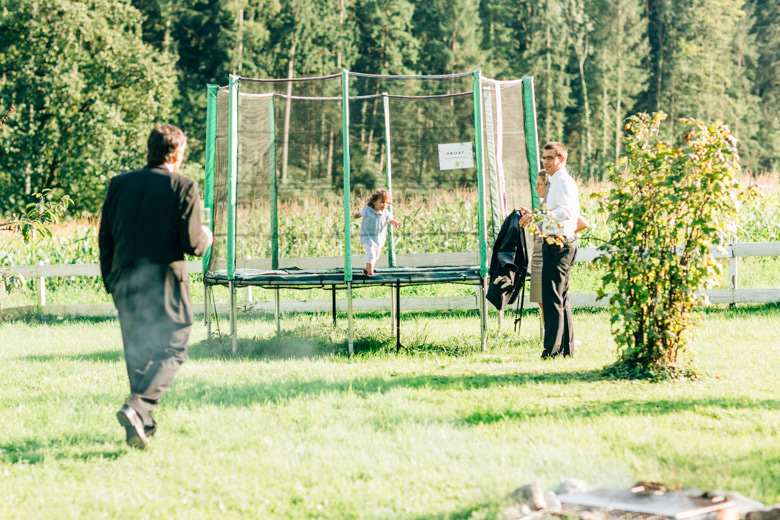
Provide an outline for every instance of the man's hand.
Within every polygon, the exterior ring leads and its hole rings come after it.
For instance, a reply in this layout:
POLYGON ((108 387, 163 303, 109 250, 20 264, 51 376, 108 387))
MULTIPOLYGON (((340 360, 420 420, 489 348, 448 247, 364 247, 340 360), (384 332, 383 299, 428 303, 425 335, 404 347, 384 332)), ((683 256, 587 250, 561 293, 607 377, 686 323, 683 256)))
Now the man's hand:
POLYGON ((205 226, 202 226, 202 231, 206 234, 208 238, 208 242, 207 246, 211 246, 213 243, 213 235, 209 228, 205 226))
POLYGON ((521 207, 520 210, 523 216, 519 219, 519 225, 522 227, 527 227, 531 224, 532 220, 532 212, 529 208, 521 207))

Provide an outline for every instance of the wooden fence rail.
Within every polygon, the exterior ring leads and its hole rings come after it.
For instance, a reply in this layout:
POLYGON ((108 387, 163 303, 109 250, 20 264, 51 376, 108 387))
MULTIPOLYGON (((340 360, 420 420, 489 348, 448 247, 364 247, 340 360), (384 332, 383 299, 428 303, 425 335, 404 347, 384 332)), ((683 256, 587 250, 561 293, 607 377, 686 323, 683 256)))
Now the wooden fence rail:
MULTIPOLYGON (((46 305, 45 279, 49 277, 100 276, 99 264, 61 264, 57 265, 40 265, 8 266, 11 270, 27 278, 36 280, 37 305, 5 309, 8 313, 28 312, 32 310, 45 314, 98 316, 113 315, 117 312, 111 304, 87 305, 83 304, 46 305)), ((780 242, 765 242, 761 243, 733 243, 712 252, 715 258, 729 258, 729 289, 704 291, 712 303, 759 303, 780 302, 780 288, 740 289, 738 281, 738 258, 761 256, 780 256, 780 242)), ((478 308, 477 294, 468 296, 404 298, 403 311, 428 310, 465 310, 478 308)), ((315 300, 297 299, 293 301, 281 301, 281 312, 329 312, 332 308, 332 299, 315 300)), ((357 312, 390 311, 390 298, 366 298, 353 300, 353 310, 357 312)), ((274 313, 274 301, 260 302, 251 300, 252 289, 247 287, 247 300, 238 304, 238 311, 246 313, 274 313)), ((570 295, 572 307, 600 307, 608 305, 607 299, 598 300, 596 293, 575 293, 570 295)), ((597 248, 580 248, 576 262, 591 262, 602 254, 597 248)), ((436 254, 436 263, 460 260, 473 255, 476 259, 476 253, 436 254)), ((201 261, 188 261, 186 266, 189 273, 202 273, 201 261)), ((410 260, 417 259, 416 265, 429 260, 432 255, 403 255, 410 260)), ((228 303, 216 303, 217 312, 225 313, 229 311, 228 303)), ((346 311, 347 300, 336 300, 337 310, 346 311)), ((339 261, 335 258, 319 260, 319 266, 339 261)), ((250 265, 261 264, 264 259, 244 261, 250 265)), ((525 307, 537 306, 526 299, 525 307)), ((203 313, 203 306, 197 305, 195 310, 203 313)), ((310 264, 318 259, 306 259, 310 264)), ((291 258, 288 263, 295 264, 291 258)))

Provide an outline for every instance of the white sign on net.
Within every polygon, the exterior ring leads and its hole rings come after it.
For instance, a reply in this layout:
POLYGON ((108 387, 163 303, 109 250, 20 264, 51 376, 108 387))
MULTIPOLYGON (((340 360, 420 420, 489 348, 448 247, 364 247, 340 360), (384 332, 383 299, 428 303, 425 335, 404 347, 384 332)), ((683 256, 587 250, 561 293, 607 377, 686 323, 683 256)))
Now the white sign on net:
POLYGON ((467 168, 474 168, 474 160, 471 142, 462 142, 460 143, 452 143, 438 144, 438 150, 440 170, 447 170, 467 168))

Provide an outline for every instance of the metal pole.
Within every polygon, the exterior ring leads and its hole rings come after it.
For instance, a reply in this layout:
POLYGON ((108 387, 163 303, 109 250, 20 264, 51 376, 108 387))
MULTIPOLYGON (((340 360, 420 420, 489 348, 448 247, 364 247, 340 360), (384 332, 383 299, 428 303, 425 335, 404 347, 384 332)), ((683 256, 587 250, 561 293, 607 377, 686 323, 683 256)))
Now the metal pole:
POLYGON ((391 334, 396 335, 396 318, 397 308, 395 298, 395 292, 396 292, 394 284, 390 284, 390 307, 391 329, 391 334))
POLYGON ((487 339, 486 335, 487 331, 487 307, 486 303, 487 283, 487 278, 483 276, 480 286, 480 297, 481 341, 481 348, 483 352, 487 352, 487 339))
POLYGON ((237 354, 237 336, 236 313, 236 292, 235 281, 229 281, 230 303, 230 323, 231 327, 232 349, 232 354, 234 358, 237 354))
POLYGON ((280 333, 280 290, 278 287, 274 289, 274 314, 275 318, 276 330, 277 335, 281 334, 280 333))
POLYGON ((209 293, 208 286, 204 285, 204 323, 207 329, 207 337, 210 341, 211 337, 211 306, 210 297, 209 293))
POLYGON ((337 325, 337 318, 336 289, 334 284, 332 287, 332 317, 334 329, 337 325))
POLYGON ((402 346, 400 339, 400 281, 396 281, 396 335, 397 339, 396 352, 398 352, 402 346))
POLYGON ((348 280, 347 284, 348 314, 348 353, 350 357, 353 355, 354 346, 353 343, 353 318, 352 295, 352 282, 348 280))
POLYGON ((473 103, 475 139, 475 150, 477 181, 479 203, 478 208, 479 257, 480 259, 480 277, 485 278, 488 272, 486 224, 485 197, 485 183, 483 165, 483 148, 482 143, 483 133, 482 110, 481 81, 481 71, 478 70, 473 73, 473 103))

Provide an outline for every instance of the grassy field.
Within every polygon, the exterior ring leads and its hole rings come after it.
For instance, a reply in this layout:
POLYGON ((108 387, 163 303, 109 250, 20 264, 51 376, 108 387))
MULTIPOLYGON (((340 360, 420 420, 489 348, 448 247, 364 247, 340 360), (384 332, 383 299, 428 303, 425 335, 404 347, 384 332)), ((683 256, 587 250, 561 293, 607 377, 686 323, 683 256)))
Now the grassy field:
POLYGON ((287 315, 281 336, 275 338, 273 321, 263 317, 241 318, 240 357, 229 357, 229 342, 207 342, 203 325, 194 326, 189 358, 157 413, 161 429, 146 453, 128 450, 114 415, 128 391, 118 324, 114 319, 32 319, 0 323, 0 483, 0 519, 59 518, 319 518, 466 519, 493 518, 507 492, 536 478, 551 489, 564 477, 582 478, 594 486, 627 486, 639 479, 661 481, 670 486, 730 489, 770 504, 780 501, 780 450, 779 433, 780 309, 778 305, 707 309, 690 350, 703 376, 699 380, 655 383, 606 380, 599 370, 616 358, 605 311, 576 310, 574 327, 583 343, 574 359, 541 362, 537 320, 532 314, 519 333, 491 330, 487 355, 479 351, 478 315, 472 313, 404 314, 402 339, 409 349, 395 355, 387 315, 361 315, 356 322, 356 356, 346 357, 344 321, 334 331, 327 315, 287 315))

